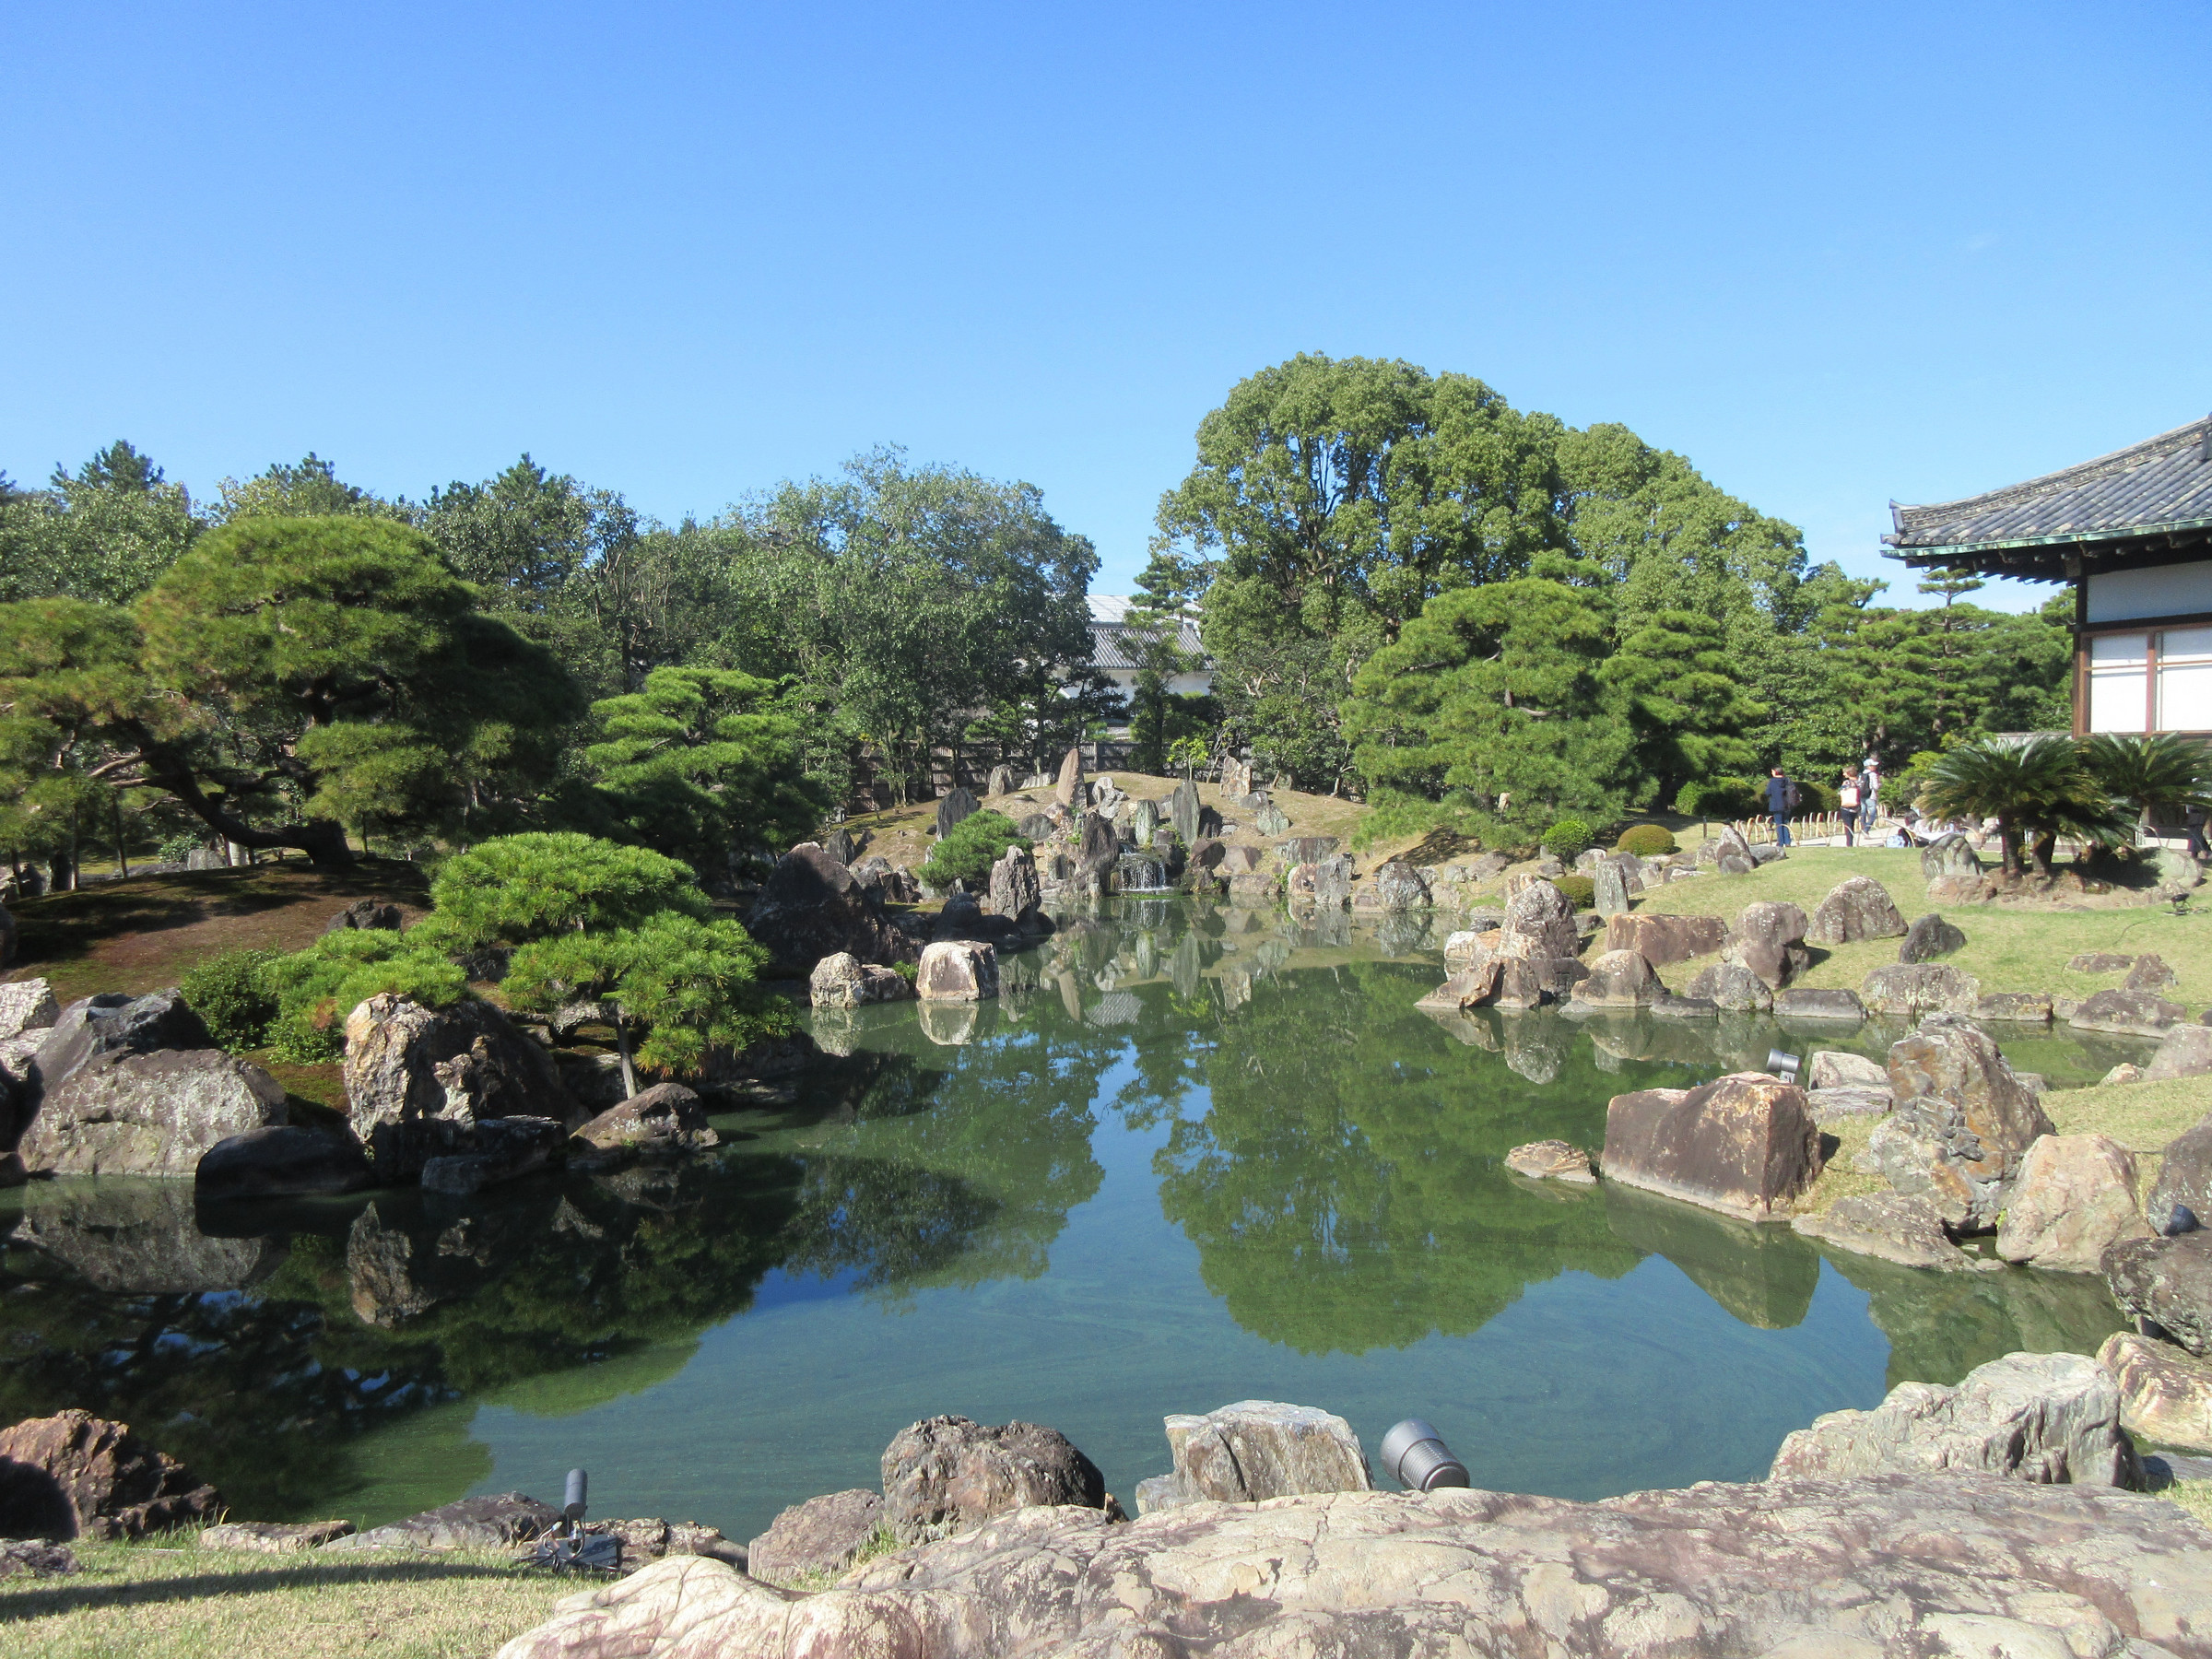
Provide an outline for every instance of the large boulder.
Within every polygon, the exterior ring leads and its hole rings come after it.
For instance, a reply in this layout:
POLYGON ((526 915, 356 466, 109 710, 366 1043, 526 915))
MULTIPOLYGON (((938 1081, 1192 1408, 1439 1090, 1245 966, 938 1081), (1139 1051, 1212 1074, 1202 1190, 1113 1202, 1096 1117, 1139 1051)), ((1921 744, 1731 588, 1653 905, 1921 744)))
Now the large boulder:
POLYGON ((719 1144, 719 1135, 708 1124, 706 1112, 697 1093, 680 1083, 667 1081, 653 1085, 588 1121, 575 1131, 574 1140, 598 1152, 629 1149, 644 1155, 676 1155, 710 1149, 719 1144))
POLYGON ((1790 1225, 1798 1234, 1845 1251, 1912 1267, 1952 1271, 1971 1270, 1976 1264, 1947 1236, 1933 1206, 1924 1199, 1891 1193, 1848 1194, 1822 1211, 1794 1217, 1790 1225))
POLYGON ((73 1003, 60 1012, 39 1046, 29 1069, 29 1104, 61 1086, 77 1068, 98 1055, 108 1053, 149 1053, 162 1050, 212 1050, 218 1046, 204 1022, 191 1010, 177 989, 171 988, 135 997, 113 994, 96 995, 73 1003))
POLYGON ((2212 1231, 2197 1230, 2177 1236, 2124 1240, 2107 1249, 2100 1265, 2115 1302, 2124 1312, 2147 1321, 2194 1355, 2212 1355, 2212 1231))
POLYGON ((2187 1018, 2185 1008, 2159 997, 2154 992, 2115 988, 2098 992, 2082 1001, 2068 1021, 2077 1030, 2123 1034, 2161 1037, 2187 1018))
POLYGON ((1717 916, 1653 914, 1648 912, 1613 915, 1607 923, 1605 942, 1606 950, 1635 950, 1655 968, 1721 950, 1726 943, 1726 924, 1717 916))
POLYGON ((1350 904, 1353 884, 1353 863, 1347 855, 1335 854, 1314 862, 1292 866, 1285 883, 1289 900, 1333 912, 1345 909, 1350 904))
POLYGON ((1960 1230, 1987 1230, 1996 1224, 2030 1146, 2054 1130, 2033 1090, 2017 1077, 1994 1043, 1971 1026, 1938 1016, 1890 1049, 1887 1070, 1898 1106, 1870 1136, 1868 1153, 1895 1191, 1928 1199, 1947 1226, 1960 1230))
POLYGON ((1907 930, 1899 950, 1899 961, 1903 964, 1924 963, 1952 954, 1964 947, 1967 942, 1965 933, 1938 913, 1931 912, 1915 920, 1907 930))
POLYGON ((2146 1199, 2145 1211, 2155 1231, 2171 1230, 2176 1206, 2185 1206, 2200 1223, 2212 1226, 2212 1116, 2208 1116, 2168 1144, 2162 1150, 2158 1174, 2146 1199))
POLYGON ((1109 877, 1117 867, 1122 854, 1122 846, 1112 819, 1102 812, 1093 811, 1085 816, 1076 858, 1077 878, 1095 893, 1103 893, 1109 877))
POLYGON ((2006 1260, 2056 1271, 2099 1273, 2104 1250, 2121 1240, 2151 1236, 2136 1204, 2136 1164, 2128 1151, 2105 1135, 2088 1134, 2072 1135, 2045 1135, 2033 1142, 2023 1158, 1996 1236, 1996 1253, 2006 1260))
POLYGON ((949 1537, 1011 1511, 1036 1506, 1075 1505, 1097 1510, 1108 1501, 1102 1477, 1095 1465, 1056 1430, 1017 1421, 991 1428, 957 1416, 940 1416, 912 1424, 892 1440, 882 1455, 883 1522, 902 1545, 949 1537))
POLYGON ((125 1424, 97 1418, 80 1409, 66 1409, 51 1417, 24 1420, 0 1432, 0 1537, 132 1539, 213 1516, 221 1507, 218 1494, 171 1456, 143 1443, 125 1424))
POLYGON ((1853 877, 1835 887, 1817 907, 1802 936, 1806 942, 1832 947, 1871 939, 1906 935, 1908 924, 1882 884, 1867 877, 1853 877))
POLYGON ((754 1537, 747 1546, 746 1571, 753 1578, 769 1583, 784 1583, 817 1575, 833 1576, 848 1568, 883 1524, 883 1499, 878 1492, 865 1488, 819 1496, 781 1511, 766 1532, 754 1537))
POLYGON ((218 1142, 199 1159, 194 1173, 196 1194, 205 1201, 340 1194, 359 1190, 372 1184, 373 1173, 353 1136, 297 1125, 274 1125, 248 1130, 218 1142))
POLYGON ((2191 1024, 2175 1026, 2165 1035, 2151 1060, 2143 1067, 2142 1080, 2147 1082, 2212 1074, 2212 1026, 2191 1024))
POLYGON ((1053 790, 1055 802, 1064 808, 1071 808, 1077 805, 1084 794, 1084 766, 1079 746, 1070 747, 1064 755, 1057 771, 1053 790))
POLYGON ((770 951, 777 972, 804 978, 823 957, 845 950, 863 961, 883 965, 913 959, 914 947, 909 937, 882 912, 882 900, 901 896, 888 892, 882 880, 870 885, 816 844, 805 843, 782 856, 756 898, 744 924, 751 936, 770 951))
POLYGON ((533 1539, 551 1530, 560 1521, 559 1512, 518 1491, 463 1499, 377 1528, 341 1536, 321 1547, 324 1553, 391 1548, 423 1551, 492 1550, 533 1539))
POLYGON ((2121 1396, 2121 1422, 2124 1428, 2157 1444, 2212 1453, 2212 1364, 2176 1347, 2132 1333, 2117 1333, 2108 1337, 2097 1355, 2099 1364, 2112 1376, 2121 1396))
POLYGON ((845 1008, 911 998, 914 994, 913 984, 896 969, 862 963, 849 952, 841 951, 822 959, 809 974, 809 1001, 817 1008, 845 1008))
POLYGON ((0 984, 0 1040, 18 1038, 26 1031, 53 1027, 59 1018, 61 1010, 47 979, 34 978, 0 984))
POLYGON ((1917 1021, 1931 1014, 1942 1014, 1963 1018, 1973 1015, 1980 994, 1980 981, 1945 963, 1900 964, 1879 967, 1867 973, 1860 991, 1861 1000, 1871 1014, 1917 1021))
POLYGON ((1524 959, 1579 957, 1582 944, 1573 904, 1549 880, 1533 878, 1516 891, 1507 904, 1497 951, 1500 956, 1524 959))
POLYGON ((2180 975, 2157 954, 2144 954, 2136 959, 2121 988, 2131 991, 2158 991, 2166 989, 2178 983, 2180 975))
POLYGON ((1180 1508, 1123 1526, 1096 1511, 1032 1509, 1002 1517, 969 1536, 888 1556, 855 1571, 842 1588, 802 1601, 709 1558, 675 1558, 562 1600, 546 1623, 512 1640, 498 1659, 788 1659, 885 1653, 942 1659, 1159 1659, 1186 1653, 1263 1659, 1297 1655, 1560 1655, 1562 1659, 1647 1659, 1661 1653, 1870 1659, 1881 1654, 2203 1654, 2212 1618, 2212 1534, 2175 1506, 2111 1488, 2039 1487, 1998 1477, 1941 1472, 1837 1481, 1792 1480, 1646 1491, 1594 1503, 1476 1490, 1335 1493, 1261 1504, 1180 1508))
POLYGON ((1198 790, 1194 782, 1187 778, 1177 784, 1167 802, 1167 814, 1179 840, 1185 847, 1193 844, 1201 837, 1203 810, 1198 790))
POLYGON ((924 1002, 979 1002, 997 997, 999 983, 996 952, 992 945, 967 940, 941 940, 931 943, 923 952, 915 983, 917 994, 924 1002))
POLYGON ((1359 1439, 1343 1418, 1316 1408, 1278 1402, 1247 1400, 1202 1415, 1176 1414, 1163 1419, 1173 1465, 1171 1474, 1140 1482, 1137 1494, 1141 1512, 1204 1501, 1253 1502, 1305 1494, 1371 1490, 1371 1475, 1359 1439))
POLYGON ((1387 913, 1429 908, 1432 901, 1429 886, 1416 868, 1402 860, 1393 860, 1381 865, 1372 877, 1372 897, 1377 908, 1387 913))
POLYGON ((2112 1375, 2083 1355, 2015 1353, 1976 1368, 1955 1388, 1913 1382, 1900 1383, 1876 1409, 1830 1412, 1785 1438, 1770 1471, 1770 1480, 1930 1472, 1977 1473, 2039 1484, 2106 1486, 2138 1491, 2146 1484, 2140 1459, 2120 1422, 2120 1394, 2112 1375))
POLYGON ((1802 1089, 1764 1074, 1733 1074, 1690 1090, 1650 1089, 1615 1097, 1608 1103, 1605 1146, 1599 1161, 1606 1178, 1756 1221, 1780 1218, 1791 1202, 1818 1176, 1823 1161, 1819 1132, 1802 1089))
POLYGON ((1780 990, 1810 962, 1803 945, 1808 922, 1804 911, 1793 902, 1766 900, 1746 906, 1735 926, 1735 940, 1728 948, 1728 958, 1753 971, 1771 990, 1780 990))
POLYGON ((1857 1026, 1865 1020, 1865 1009, 1856 994, 1847 989, 1792 987, 1773 994, 1773 1009, 1777 1018, 1787 1024, 1829 1027, 1842 1024, 1857 1026))
POLYGON ((1708 965, 1690 980, 1683 994, 1689 999, 1711 1002, 1720 1011, 1765 1013, 1774 1008, 1774 994, 1766 982, 1749 968, 1735 960, 1708 965))
POLYGON ((391 994, 380 994, 357 1006, 347 1018, 343 1066, 351 1126, 382 1185, 416 1181, 428 1159, 477 1152, 473 1129, 478 1121, 512 1116, 556 1118, 565 1130, 578 1127, 594 1114, 564 1088, 547 1049, 520 1031, 500 1010, 481 1001, 465 1000, 438 1010, 391 994))
POLYGON ((980 809, 981 804, 973 794, 963 786, 956 786, 938 801, 935 815, 936 834, 941 839, 949 835, 958 825, 980 809))
POLYGON ((1979 877, 1983 869, 1982 861, 1966 837, 1959 832, 1950 832, 1937 838, 1922 850, 1920 860, 1921 873, 1925 879, 1945 877, 1979 877))
POLYGON ((400 931, 405 919, 398 904, 364 898, 355 901, 335 914, 323 930, 326 935, 352 931, 400 931))
POLYGON ((21 1194, 22 1215, 6 1243, 36 1253, 46 1266, 41 1277, 72 1277, 107 1297, 189 1296, 248 1289, 267 1277, 284 1263, 289 1248, 284 1236, 213 1237, 199 1227, 196 1186, 180 1182, 55 1181, 32 1182, 21 1194))
POLYGON ((35 1172, 191 1178, 203 1156, 229 1136, 289 1122, 286 1090, 265 1069, 212 1048, 194 1050, 111 1051, 95 1054, 69 1071, 56 1087, 49 1087, 16 1149, 26 1168, 35 1172))
POLYGON ((1809 1055, 1806 1074, 1806 1087, 1816 1090, 1840 1088, 1876 1088, 1888 1091, 1890 1087, 1888 1070, 1884 1064, 1862 1055, 1840 1051, 1818 1051, 1809 1055))
POLYGON ((463 1197, 548 1168, 562 1159, 569 1136, 568 1126, 559 1120, 518 1115, 476 1121, 465 1141, 452 1150, 424 1159, 418 1180, 423 1190, 463 1197))
POLYGON ((1603 953, 1588 965, 1588 974, 1572 986, 1570 1008, 1592 1011, 1647 1007, 1665 998, 1669 994, 1650 963, 1639 953, 1630 950, 1613 950, 1603 953))
POLYGON ((1010 844, 990 869, 986 909, 991 914, 1018 923, 1033 921, 1041 904, 1041 889, 1034 859, 1030 850, 1010 844))

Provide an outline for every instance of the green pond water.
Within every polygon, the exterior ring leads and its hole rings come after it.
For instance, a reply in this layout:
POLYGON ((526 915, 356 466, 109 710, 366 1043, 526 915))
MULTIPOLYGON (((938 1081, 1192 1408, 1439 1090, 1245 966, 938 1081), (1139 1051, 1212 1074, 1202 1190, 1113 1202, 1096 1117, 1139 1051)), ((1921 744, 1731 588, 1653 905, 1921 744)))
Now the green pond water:
MULTIPOLYGON (((389 1519, 470 1493, 519 1489, 552 1499, 571 1465, 592 1470, 594 1512, 704 1520, 741 1540, 808 1495, 877 1482, 881 1447, 907 1422, 939 1412, 1054 1425, 1088 1453, 1122 1498, 1167 1462, 1160 1417, 1258 1396, 1324 1406, 1347 1416, 1369 1447, 1401 1416, 1435 1421, 1483 1487, 1578 1497, 1761 1475, 1786 1431, 1912 1378, 1944 1382, 2015 1348, 2089 1350, 2120 1323, 2096 1279, 2013 1270, 1944 1277, 1817 1251, 1783 1228, 1756 1229, 1624 1189, 1526 1182, 1501 1168, 1511 1147, 1549 1135, 1595 1147, 1612 1094, 1761 1065, 1769 1046, 1882 1053, 1896 1032, 1786 1030, 1769 1022, 1573 1022, 1551 1014, 1434 1020, 1412 1006, 1437 981, 1441 923, 1301 928, 1281 914, 1126 902, 1005 962, 1003 1000, 979 1008, 891 1006, 815 1019, 824 1050, 751 1109, 720 1117, 721 1153, 677 1169, 545 1177, 471 1201, 405 1194, 196 1211, 188 1187, 153 1182, 39 1182, 0 1199, 0 1423, 75 1405, 126 1420, 220 1487, 237 1516, 389 1519)), ((2005 1042, 2017 1065, 2079 1085, 2143 1045, 2053 1036, 2005 1042)))

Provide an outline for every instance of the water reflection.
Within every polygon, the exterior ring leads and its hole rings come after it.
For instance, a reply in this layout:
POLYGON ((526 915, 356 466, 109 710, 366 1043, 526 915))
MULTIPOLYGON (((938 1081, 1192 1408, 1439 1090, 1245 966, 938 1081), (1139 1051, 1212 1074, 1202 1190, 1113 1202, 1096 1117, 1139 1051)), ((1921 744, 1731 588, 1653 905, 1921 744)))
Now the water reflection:
MULTIPOLYGON (((1472 1338, 1541 1286, 1612 1283, 1661 1257, 1747 1334, 1794 1331, 1823 1293, 1822 1254, 1794 1236, 1612 1187, 1564 1189, 1509 1176, 1501 1155, 1536 1137, 1596 1144, 1607 1098, 1629 1088, 1688 1084, 1760 1062, 1779 1032, 1770 1021, 1421 1013, 1412 1006, 1437 975, 1430 918, 1298 917, 1146 900, 1109 915, 1075 915, 1038 947, 1006 959, 997 1005, 896 1005, 814 1015, 821 1058, 794 1078, 784 1104, 718 1117, 724 1145, 712 1159, 539 1180, 469 1200, 406 1193, 195 1210, 188 1187, 157 1182, 36 1182, 0 1202, 0 1422, 76 1405, 150 1428, 255 1518, 340 1512, 364 1488, 435 1502, 489 1475, 465 1424, 484 1402, 541 1416, 576 1413, 666 1383, 694 1365, 743 1365, 743 1346, 701 1348, 707 1335, 745 1317, 772 1277, 778 1307, 930 1308, 950 1346, 986 1288, 1050 1287, 1071 1215, 1101 1193, 1101 1148, 1136 1146, 1147 1202, 1106 1248, 1129 1264, 1065 1374, 1089 1389, 1127 1361, 1127 1342, 1195 1276, 1177 1336, 1192 1368, 1251 1393, 1280 1367, 1253 1354, 1345 1358, 1472 1338)), ((1888 1347, 1889 1377, 1947 1381, 2013 1347, 2085 1347, 2117 1324, 2095 1281, 2019 1272, 1927 1275, 1837 1253, 1827 1258, 1865 1304, 1864 1341, 1888 1347)), ((2005 1043, 2021 1065, 2075 1082, 2141 1046, 2047 1035, 2005 1043)), ((1053 1422, 1076 1382, 1043 1370, 1015 1392, 1022 1414, 1053 1422)), ((1133 1396, 1113 1408, 1149 1428, 1176 1401, 1133 1396)), ((1894 1033, 1870 1028, 1825 1043, 1878 1054, 1894 1033)), ((803 1415, 839 1402, 807 1396, 781 1407, 803 1415)), ((821 1336, 868 1355, 869 1336, 821 1336)))

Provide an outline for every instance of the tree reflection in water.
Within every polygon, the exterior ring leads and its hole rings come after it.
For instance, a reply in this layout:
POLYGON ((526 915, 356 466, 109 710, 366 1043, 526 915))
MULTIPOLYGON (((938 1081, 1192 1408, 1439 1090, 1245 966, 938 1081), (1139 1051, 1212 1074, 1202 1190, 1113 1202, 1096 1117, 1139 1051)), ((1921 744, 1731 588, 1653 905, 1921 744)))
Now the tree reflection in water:
MULTIPOLYGON (((371 1480, 453 1497, 489 1468, 449 1408, 495 1399, 533 1414, 567 1414, 646 1387, 684 1369, 705 1333, 746 1312, 771 1272, 825 1280, 896 1309, 925 1292, 1046 1279, 1071 1212, 1101 1192, 1100 1133, 1149 1136, 1159 1237, 1194 1245, 1203 1289, 1241 1331, 1300 1356, 1354 1355, 1474 1334, 1534 1287, 1574 1272, 1613 1281, 1658 1254, 1745 1326, 1773 1332, 1799 1325, 1825 1285, 1855 1287, 1890 1346, 1889 1377, 1947 1381, 2013 1347, 2084 1347, 2118 1324, 2094 1280, 2013 1272, 1944 1276, 1829 1256, 1778 1228, 1750 1228, 1637 1193, 1525 1182, 1501 1168, 1512 1146, 1551 1135, 1594 1147, 1611 1094, 1753 1065, 1782 1033, 1768 1022, 1565 1021, 1553 1015, 1427 1018, 1412 1006, 1436 975, 1429 920, 1303 919, 1148 901, 1120 920, 1073 916, 1041 947, 1006 959, 999 1004, 924 1017, 912 1003, 813 1018, 823 1054, 791 1080, 783 1106, 721 1116, 721 1152, 680 1166, 547 1177, 465 1202, 411 1193, 201 1211, 176 1183, 42 1182, 0 1198, 0 1422, 76 1406, 133 1422, 218 1484, 240 1514, 273 1519, 338 1511, 371 1480)), ((1114 1290, 1142 1307, 1157 1289, 1135 1275, 1114 1290)))

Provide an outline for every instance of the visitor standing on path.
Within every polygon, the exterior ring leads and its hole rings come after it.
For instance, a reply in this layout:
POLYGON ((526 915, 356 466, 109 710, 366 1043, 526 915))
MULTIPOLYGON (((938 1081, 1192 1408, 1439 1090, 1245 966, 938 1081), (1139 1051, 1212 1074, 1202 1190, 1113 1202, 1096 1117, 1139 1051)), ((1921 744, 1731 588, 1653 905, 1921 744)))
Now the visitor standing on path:
POLYGON ((1775 825, 1778 847, 1788 848, 1792 843, 1789 823, 1797 805, 1798 792, 1796 784, 1786 777, 1782 767, 1773 768, 1766 788, 1767 806, 1775 825))
POLYGON ((2207 812, 2204 806, 2193 805, 2184 809, 2184 823, 2187 834, 2186 853, 2191 858, 2202 861, 2212 856, 2212 849, 2207 848, 2206 833, 2207 812))
POLYGON ((1880 781, 1877 757, 1869 754, 1865 760, 1860 777, 1860 798, 1862 806, 1862 832, 1871 834, 1879 813, 1878 793, 1880 781))
POLYGON ((1840 818, 1847 848, 1854 845, 1854 833, 1858 825, 1860 800, 1859 773, 1846 767, 1842 771, 1839 786, 1840 818))

